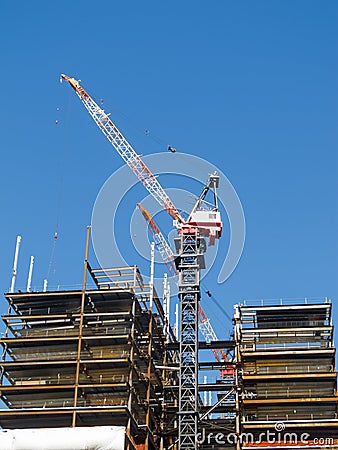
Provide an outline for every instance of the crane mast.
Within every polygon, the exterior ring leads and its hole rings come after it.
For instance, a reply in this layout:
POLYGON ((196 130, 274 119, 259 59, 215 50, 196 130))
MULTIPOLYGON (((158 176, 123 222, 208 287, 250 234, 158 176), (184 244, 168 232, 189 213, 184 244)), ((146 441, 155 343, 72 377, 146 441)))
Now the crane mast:
MULTIPOLYGON (((181 309, 180 349, 179 418, 179 450, 191 450, 196 448, 196 435, 198 428, 198 328, 207 342, 216 341, 217 337, 211 324, 200 303, 200 269, 203 265, 205 246, 204 239, 198 236, 195 228, 191 227, 189 234, 186 227, 179 238, 175 239, 178 252, 178 271, 175 264, 175 256, 165 238, 149 212, 138 202, 139 208, 149 227, 155 242, 167 267, 170 274, 175 274, 175 280, 178 284, 181 309)), ((211 185, 216 189, 218 178, 216 174, 212 174, 209 179, 194 207, 191 216, 198 212, 200 205, 204 200, 211 185)), ((211 349, 218 362, 227 362, 228 358, 223 349, 211 349)), ((228 366, 220 369, 221 378, 233 373, 233 368, 228 366)), ((215 200, 215 210, 217 210, 217 200, 215 200)))
MULTIPOLYGON (((149 212, 140 202, 137 205, 148 225, 158 250, 167 268, 170 275, 175 278, 175 282, 177 283, 178 272, 175 265, 175 256, 170 247, 166 239, 149 212)), ((208 317, 199 302, 198 309, 199 329, 204 338, 207 343, 218 340, 217 336, 208 317)), ((228 359, 226 352, 222 349, 212 349, 215 359, 219 362, 226 362, 228 359)), ((221 369, 221 376, 223 372, 221 369)), ((209 179, 208 186, 210 183, 209 179)))

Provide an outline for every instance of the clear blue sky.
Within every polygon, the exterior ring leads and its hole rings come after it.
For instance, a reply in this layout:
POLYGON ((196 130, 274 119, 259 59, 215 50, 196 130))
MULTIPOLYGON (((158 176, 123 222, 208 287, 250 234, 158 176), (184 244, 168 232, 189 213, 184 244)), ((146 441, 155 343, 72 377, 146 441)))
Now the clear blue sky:
MULTIPOLYGON (((30 254, 36 257, 33 285, 40 288, 47 272, 58 215, 59 236, 51 283, 65 285, 81 283, 85 233, 95 199, 103 183, 123 163, 105 141, 70 88, 59 84, 59 73, 81 78, 86 89, 104 104, 140 153, 166 151, 166 144, 208 160, 219 167, 228 177, 240 197, 246 217, 247 233, 243 256, 235 272, 224 286, 216 285, 217 271, 211 271, 206 280, 207 286, 232 315, 232 304, 242 299, 327 296, 338 300, 337 142, 338 6, 336 1, 286 0, 229 2, 224 1, 68 2, 3 2, 0 8, 1 86, 1 181, 0 287, 3 292, 9 288, 16 234, 23 237, 19 265, 18 287, 25 285, 30 254), (142 129, 161 139, 144 149, 142 129)), ((224 325, 230 325, 205 298, 204 305, 220 337, 224 337, 224 325)), ((129 223, 130 213, 126 211, 126 219, 121 218, 121 231, 129 223)))

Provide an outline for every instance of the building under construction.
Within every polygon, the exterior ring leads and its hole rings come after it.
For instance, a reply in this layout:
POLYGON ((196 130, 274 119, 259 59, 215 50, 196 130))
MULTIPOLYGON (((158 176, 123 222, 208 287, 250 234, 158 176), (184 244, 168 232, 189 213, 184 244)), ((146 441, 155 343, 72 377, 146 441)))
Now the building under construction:
MULTIPOLYGON (((19 430, 50 428, 62 429, 88 427, 123 427, 123 443, 113 448, 140 449, 178 449, 179 379, 179 343, 174 332, 166 322, 162 299, 143 282, 137 267, 93 270, 86 260, 86 273, 96 287, 88 289, 85 275, 83 289, 76 291, 39 292, 18 292, 5 294, 9 312, 2 317, 6 329, 1 341, 3 352, 1 366, 1 395, 0 426, 5 429, 19 430)), ((207 449, 272 447, 285 448, 305 448, 338 447, 337 384, 330 301, 322 300, 235 305, 233 321, 233 336, 231 340, 199 342, 198 431, 196 438, 198 448, 207 449), (214 351, 221 348, 228 355, 222 362, 214 359, 214 351)))
MULTIPOLYGON (((47 291, 47 279, 42 292, 30 292, 30 281, 26 292, 14 291, 20 237, 17 242, 10 293, 5 295, 9 310, 3 317, 5 331, 0 341, 2 345, 0 426, 7 430, 0 433, 0 450, 197 450, 255 448, 338 448, 337 383, 330 302, 325 299, 288 303, 235 305, 230 339, 219 340, 201 306, 201 272, 205 267, 204 253, 222 236, 222 222, 216 193, 220 178, 216 170, 211 173, 188 217, 182 216, 158 180, 110 118, 75 79, 61 75, 75 92, 101 131, 132 172, 174 222, 177 232, 174 253, 149 212, 139 206, 152 234, 150 284, 145 285, 136 266, 130 267, 92 269, 88 261, 90 230, 88 226, 84 275, 82 289, 70 291, 47 291), (168 288, 161 300, 154 288, 154 249, 155 243, 178 289, 179 309, 176 317, 175 330, 171 328, 168 288)), ((32 274, 32 259, 28 279, 32 274)))
POLYGON ((236 310, 237 335, 239 383, 241 394, 241 432, 248 437, 247 442, 249 446, 261 441, 263 446, 288 446, 295 445, 306 448, 338 444, 337 377, 335 363, 335 349, 333 344, 332 305, 327 299, 307 300, 302 301, 284 302, 271 304, 262 302, 258 305, 240 305, 236 310))

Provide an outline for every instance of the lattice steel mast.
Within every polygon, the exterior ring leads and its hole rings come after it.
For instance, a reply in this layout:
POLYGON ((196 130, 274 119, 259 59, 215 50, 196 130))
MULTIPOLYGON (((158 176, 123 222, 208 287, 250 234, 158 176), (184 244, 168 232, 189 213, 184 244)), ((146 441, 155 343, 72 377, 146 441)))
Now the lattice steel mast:
MULTIPOLYGON (((139 202, 137 205, 148 225, 158 250, 167 268, 170 275, 174 278, 176 283, 178 283, 178 271, 175 264, 175 256, 168 243, 165 237, 159 228, 148 210, 139 202)), ((201 333, 207 343, 218 340, 217 336, 208 317, 199 302, 198 309, 198 326, 201 333)), ((226 362, 228 359, 226 352, 222 349, 212 349, 215 359, 219 362, 226 362)), ((210 179, 206 186, 207 187, 210 183, 210 179)))

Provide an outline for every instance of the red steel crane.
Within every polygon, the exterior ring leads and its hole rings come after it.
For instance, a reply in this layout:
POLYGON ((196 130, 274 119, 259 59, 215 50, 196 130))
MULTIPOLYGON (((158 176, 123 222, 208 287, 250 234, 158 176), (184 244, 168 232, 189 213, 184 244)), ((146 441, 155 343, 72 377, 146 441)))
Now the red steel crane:
POLYGON ((111 120, 107 114, 101 109, 89 95, 80 85, 78 81, 61 73, 61 78, 67 81, 74 90, 102 132, 115 149, 139 180, 167 213, 175 220, 181 223, 185 222, 167 194, 154 175, 146 165, 117 127, 111 120))
MULTIPOLYGON (((156 245, 167 268, 169 273, 173 277, 177 277, 178 273, 174 261, 175 257, 167 241, 148 210, 139 202, 137 205, 144 218, 148 225, 156 245)), ((199 329, 206 341, 206 342, 217 341, 218 339, 210 321, 199 302, 198 309, 199 329)), ((212 349, 215 359, 219 362, 229 362, 226 352, 222 349, 212 349)), ((221 369, 221 377, 229 373, 229 370, 221 369)), ((197 209, 196 204, 194 209, 197 209)), ((204 188, 203 193, 206 192, 204 188)), ((206 198, 204 194, 203 199, 206 198)))
MULTIPOLYGON (((155 176, 142 160, 138 154, 105 112, 90 96, 82 87, 77 80, 61 73, 61 78, 68 82, 74 90, 93 119, 108 140, 139 180, 167 213, 174 219, 177 229, 184 233, 189 233, 193 229, 199 235, 209 237, 209 242, 211 246, 215 239, 220 237, 222 232, 222 224, 219 212, 217 208, 212 213, 208 210, 202 210, 195 207, 192 211, 187 221, 185 221, 155 176)), ((214 184, 214 181, 209 182, 214 184)))

